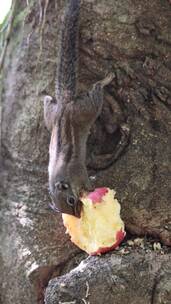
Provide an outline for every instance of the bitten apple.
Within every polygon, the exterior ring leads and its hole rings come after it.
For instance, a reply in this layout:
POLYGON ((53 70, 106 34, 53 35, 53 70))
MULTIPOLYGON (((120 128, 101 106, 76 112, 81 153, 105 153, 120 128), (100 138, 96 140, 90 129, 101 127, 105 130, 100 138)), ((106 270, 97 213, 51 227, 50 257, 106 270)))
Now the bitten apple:
POLYGON ((67 233, 71 236, 71 241, 77 245, 77 246, 91 255, 95 255, 103 253, 112 250, 118 246, 125 236, 124 224, 120 216, 120 205, 116 198, 114 198, 115 194, 115 191, 108 188, 98 188, 93 192, 91 192, 85 196, 81 198, 83 205, 80 219, 71 215, 65 214, 62 215, 64 224, 67 229, 67 233))

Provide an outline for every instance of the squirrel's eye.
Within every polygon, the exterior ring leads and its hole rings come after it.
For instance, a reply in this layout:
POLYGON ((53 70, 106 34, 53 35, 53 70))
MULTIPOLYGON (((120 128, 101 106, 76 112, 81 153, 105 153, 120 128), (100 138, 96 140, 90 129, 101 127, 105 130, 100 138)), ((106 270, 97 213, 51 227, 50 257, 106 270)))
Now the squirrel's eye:
POLYGON ((71 196, 67 198, 67 201, 68 205, 72 206, 73 207, 74 206, 76 201, 75 197, 71 196))

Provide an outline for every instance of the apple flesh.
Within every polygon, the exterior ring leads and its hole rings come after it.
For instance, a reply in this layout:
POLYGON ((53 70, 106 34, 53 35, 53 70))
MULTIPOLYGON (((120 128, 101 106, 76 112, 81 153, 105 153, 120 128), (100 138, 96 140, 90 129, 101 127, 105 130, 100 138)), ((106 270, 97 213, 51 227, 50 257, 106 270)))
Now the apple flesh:
POLYGON ((71 241, 84 251, 91 255, 96 255, 107 252, 116 248, 125 237, 124 224, 120 216, 120 205, 116 198, 114 198, 115 194, 114 190, 107 188, 97 188, 94 192, 90 192, 89 194, 85 195, 81 198, 83 205, 80 218, 77 218, 71 215, 66 214, 62 214, 64 226, 67 228, 67 232, 71 237, 71 241))

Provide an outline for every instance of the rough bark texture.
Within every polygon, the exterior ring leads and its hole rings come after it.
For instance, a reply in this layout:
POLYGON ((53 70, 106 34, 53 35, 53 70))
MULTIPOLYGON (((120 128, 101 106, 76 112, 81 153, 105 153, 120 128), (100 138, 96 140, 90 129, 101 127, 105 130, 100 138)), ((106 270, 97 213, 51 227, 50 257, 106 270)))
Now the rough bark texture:
MULTIPOLYGON (((122 206, 122 215, 128 231, 135 234, 150 235, 159 238, 165 245, 171 245, 170 173, 171 111, 171 17, 170 3, 166 0, 141 1, 129 0, 83 1, 81 12, 80 31, 80 67, 79 72, 80 90, 89 88, 94 82, 102 78, 110 71, 115 72, 115 79, 106 91, 103 111, 91 132, 88 144, 88 163, 91 162, 90 155, 95 154, 97 165, 114 152, 122 136, 121 125, 130 130, 129 143, 120 158, 106 170, 90 170, 90 174, 95 176, 95 186, 108 186, 115 189, 122 206)), ((1 150, 1 181, 0 242, 1 300, 3 304, 18 304, 43 303, 43 291, 50 278, 65 272, 79 262, 85 255, 72 245, 65 234, 60 215, 55 215, 48 210, 47 175, 49 135, 44 125, 42 97, 45 92, 53 94, 55 87, 56 57, 58 45, 57 38, 63 1, 39 1, 30 2, 19 0, 2 73, 1 96, 2 115, 1 150), (43 30, 45 4, 48 3, 45 26, 43 30)), ((51 282, 46 294, 46 303, 58 303, 72 300, 81 303, 84 297, 86 277, 90 274, 92 287, 90 303, 106 303, 98 298, 106 287, 106 298, 108 290, 109 304, 116 298, 116 304, 124 303, 123 294, 127 299, 127 303, 170 303, 171 284, 165 267, 161 266, 164 275, 158 276, 157 268, 149 274, 149 268, 155 265, 169 265, 169 255, 162 257, 158 256, 154 261, 147 255, 141 254, 123 258, 107 255, 102 258, 92 258, 87 261, 86 276, 81 277, 79 269, 51 282), (68 295, 61 291, 60 282, 65 283, 70 279, 68 295), (103 287, 102 277, 109 268, 109 282, 107 278, 103 287), (165 301, 158 290, 159 286, 167 296, 165 301), (141 272, 143 280, 134 278, 141 272), (134 286, 135 300, 130 294, 134 286), (159 295, 153 295, 154 285, 159 295), (78 298, 74 298, 73 293, 78 292, 78 298), (135 270, 129 264, 135 263, 135 270), (96 279, 99 285, 95 286, 96 279)))
POLYGON ((162 303, 169 304, 171 300, 171 256, 161 258, 154 254, 144 254, 144 251, 139 254, 135 252, 128 256, 119 256, 115 254, 107 255, 104 257, 92 257, 85 260, 76 268, 67 274, 51 281, 46 291, 45 300, 45 304, 68 303, 78 304, 82 303, 101 304, 107 303, 114 304, 157 304, 162 303))

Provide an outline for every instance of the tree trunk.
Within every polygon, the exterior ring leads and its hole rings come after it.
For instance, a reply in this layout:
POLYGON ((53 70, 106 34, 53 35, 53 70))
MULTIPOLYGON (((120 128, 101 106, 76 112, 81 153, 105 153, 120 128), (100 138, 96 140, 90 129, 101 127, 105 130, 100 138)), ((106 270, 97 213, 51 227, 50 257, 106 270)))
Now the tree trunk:
MULTIPOLYGON (((158 238, 165 245, 171 246, 171 210, 170 206, 171 158, 170 146, 171 140, 171 18, 170 1, 166 0, 137 1, 133 0, 96 0, 88 1, 84 0, 81 7, 79 59, 79 90, 90 89, 94 82, 103 78, 106 73, 114 72, 115 78, 105 92, 105 100, 102 113, 91 130, 87 150, 87 163, 89 167, 89 174, 95 176, 95 186, 107 186, 115 189, 122 208, 122 216, 128 233, 158 238), (117 150, 125 135, 127 140, 123 151, 117 155, 117 150), (108 167, 104 170, 99 169, 108 159, 108 167)), ((60 25, 60 17, 65 1, 25 1, 18 1, 10 34, 7 38, 7 50, 1 74, 1 172, 0 191, 1 209, 0 215, 1 221, 0 240, 1 300, 3 304, 13 303, 17 304, 44 303, 44 291, 50 278, 66 273, 80 262, 86 255, 73 245, 65 233, 60 215, 53 214, 48 208, 49 199, 47 177, 49 134, 45 127, 43 119, 43 106, 42 102, 44 94, 54 95, 55 88, 56 56, 59 42, 57 38, 60 25)), ((171 303, 171 286, 166 269, 170 259, 168 251, 164 256, 158 255, 154 261, 142 251, 138 255, 132 251, 130 257, 118 258, 117 254, 109 254, 99 258, 91 258, 86 261, 87 267, 85 274, 78 275, 77 270, 51 282, 46 292, 46 303, 106 303, 111 303, 124 304, 123 295, 129 304, 140 303, 171 303), (92 285, 91 296, 85 299, 84 293, 87 279, 92 285), (60 290, 61 283, 70 285, 67 293, 60 290), (143 274, 143 280, 138 280, 133 284, 136 273, 143 274), (129 263, 136 263, 135 270, 129 267, 129 263), (104 293, 103 301, 98 299, 100 292, 104 293), (130 290, 135 289, 132 295, 136 299, 132 299, 130 290), (149 274, 149 267, 156 268, 149 274), (142 301, 147 289, 146 298, 142 301), (144 269, 141 263, 145 263, 144 269), (160 266, 163 262, 165 267, 160 266)))

